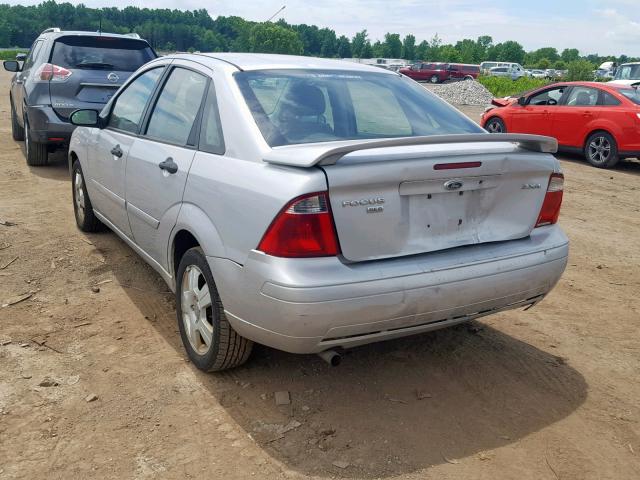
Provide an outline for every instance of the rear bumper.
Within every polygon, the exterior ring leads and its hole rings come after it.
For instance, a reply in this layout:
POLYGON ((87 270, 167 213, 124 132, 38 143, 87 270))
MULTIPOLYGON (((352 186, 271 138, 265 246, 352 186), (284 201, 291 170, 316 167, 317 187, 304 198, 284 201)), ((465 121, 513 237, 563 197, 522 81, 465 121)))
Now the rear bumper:
POLYGON ((75 126, 59 117, 50 105, 39 105, 35 106, 26 106, 26 112, 31 132, 31 137, 34 142, 52 144, 68 145, 70 138, 75 126))
POLYGON ((457 248, 451 250, 393 260, 345 264, 336 258, 302 259, 285 259, 272 257, 253 251, 244 267, 220 258, 208 257, 229 321, 238 333, 259 343, 293 353, 315 353, 334 347, 349 347, 434 330, 506 309, 535 304, 551 290, 565 269, 568 255, 568 239, 557 225, 537 229, 527 239, 457 248))

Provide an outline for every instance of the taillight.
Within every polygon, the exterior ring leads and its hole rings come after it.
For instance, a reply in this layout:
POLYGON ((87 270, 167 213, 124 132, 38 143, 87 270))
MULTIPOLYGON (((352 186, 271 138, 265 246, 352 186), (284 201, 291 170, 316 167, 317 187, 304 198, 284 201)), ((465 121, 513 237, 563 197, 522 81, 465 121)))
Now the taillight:
POLYGON ((559 215, 563 196, 564 176, 560 173, 553 173, 550 178, 547 190, 539 216, 535 226, 537 227, 554 224, 557 222, 559 215))
POLYGON ((35 77, 36 81, 43 82, 65 82, 71 76, 73 72, 63 67, 62 67, 48 63, 44 63, 38 68, 35 73, 35 77))
POLYGON ((295 258, 333 256, 338 255, 340 251, 330 207, 327 192, 317 192, 298 197, 287 204, 275 218, 267 230, 257 249, 272 256, 295 258))

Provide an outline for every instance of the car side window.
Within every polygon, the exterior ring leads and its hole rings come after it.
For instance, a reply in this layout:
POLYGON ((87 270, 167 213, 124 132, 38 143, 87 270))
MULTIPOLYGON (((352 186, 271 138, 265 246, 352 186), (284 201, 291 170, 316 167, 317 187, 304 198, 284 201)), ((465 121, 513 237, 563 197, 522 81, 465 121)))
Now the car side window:
POLYGON ((356 125, 357 135, 368 136, 412 136, 412 128, 401 106, 392 91, 372 82, 361 80, 363 81, 349 81, 347 85, 352 102, 356 125))
POLYGON ((528 106, 534 106, 558 105, 566 87, 560 87, 541 92, 534 95, 529 98, 528 106))
POLYGON ((206 152, 221 155, 225 153, 225 147, 223 133, 219 113, 215 88, 213 82, 211 82, 209 88, 205 105, 203 111, 199 149, 206 152))
POLYGON ((40 52, 41 49, 44 42, 43 40, 37 40, 32 47, 25 61, 23 66, 23 70, 27 70, 33 66, 35 60, 40 52))
POLYGON ((611 106, 616 106, 621 104, 620 100, 619 100, 609 93, 607 92, 601 91, 601 97, 600 97, 598 105, 611 106))
POLYGON ((566 104, 568 106, 593 106, 597 105, 598 101, 598 96, 599 90, 594 88, 578 86, 577 87, 573 87, 568 97, 566 104))
POLYGON ((140 124, 145 107, 165 67, 159 67, 146 71, 129 84, 116 99, 109 118, 108 127, 132 133, 137 133, 139 129, 140 124))
POLYGON ((190 138, 195 121, 201 106, 207 83, 206 76, 180 67, 173 69, 163 88, 153 109, 146 132, 147 136, 163 141, 179 145, 193 144, 190 138))

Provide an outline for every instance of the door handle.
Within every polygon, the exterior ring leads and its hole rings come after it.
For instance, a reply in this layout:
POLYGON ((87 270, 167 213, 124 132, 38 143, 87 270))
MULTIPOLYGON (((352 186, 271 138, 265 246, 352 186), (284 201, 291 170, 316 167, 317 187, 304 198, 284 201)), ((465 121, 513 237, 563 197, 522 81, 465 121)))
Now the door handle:
POLYGON ((162 170, 166 171, 170 174, 175 174, 178 170, 178 166, 174 161, 172 157, 168 157, 167 159, 160 163, 159 164, 159 168, 162 170))
POLYGON ((114 156, 118 157, 119 158, 123 156, 123 152, 121 149, 119 144, 118 144, 110 150, 110 153, 114 156))

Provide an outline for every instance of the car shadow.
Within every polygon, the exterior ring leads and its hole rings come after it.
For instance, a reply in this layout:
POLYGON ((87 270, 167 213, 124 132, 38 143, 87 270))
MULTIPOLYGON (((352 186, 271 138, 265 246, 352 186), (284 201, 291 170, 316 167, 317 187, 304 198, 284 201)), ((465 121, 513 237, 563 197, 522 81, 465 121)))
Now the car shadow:
MULTIPOLYGON (((329 475, 335 478, 382 478, 411 473, 431 466, 472 456, 482 457, 484 451, 511 444, 568 416, 586 400, 588 386, 583 376, 563 359, 478 322, 417 336, 360 347, 346 352, 340 367, 330 367, 316 355, 293 355, 257 345, 247 365, 226 372, 205 374, 192 367, 199 380, 235 421, 266 452, 287 468, 305 475, 329 475), (278 406, 274 400, 274 391, 290 393, 290 404, 278 406)), ((142 261, 133 269, 131 259, 137 255, 112 233, 91 235, 92 243, 101 251, 120 285, 137 285, 124 290, 137 309, 175 350, 177 355, 186 357, 177 329, 173 298, 159 276, 142 261)), ((523 313, 507 314, 502 317, 508 322, 523 313)))
MULTIPOLYGON (((69 181, 70 177, 68 166, 67 154, 67 150, 58 150, 49 154, 48 164, 44 166, 29 167, 31 173, 42 178, 63 181, 69 181)), ((26 160, 25 142, 20 142, 19 144, 22 155, 26 160)))
MULTIPOLYGON (((624 159, 619 161, 616 166, 610 169, 609 170, 612 171, 627 173, 634 175, 640 175, 640 159, 632 158, 628 159, 624 159)), ((556 155, 559 160, 582 165, 586 167, 594 168, 585 159, 583 155, 565 152, 562 152, 556 155)), ((603 170, 605 173, 607 170, 603 170)))

